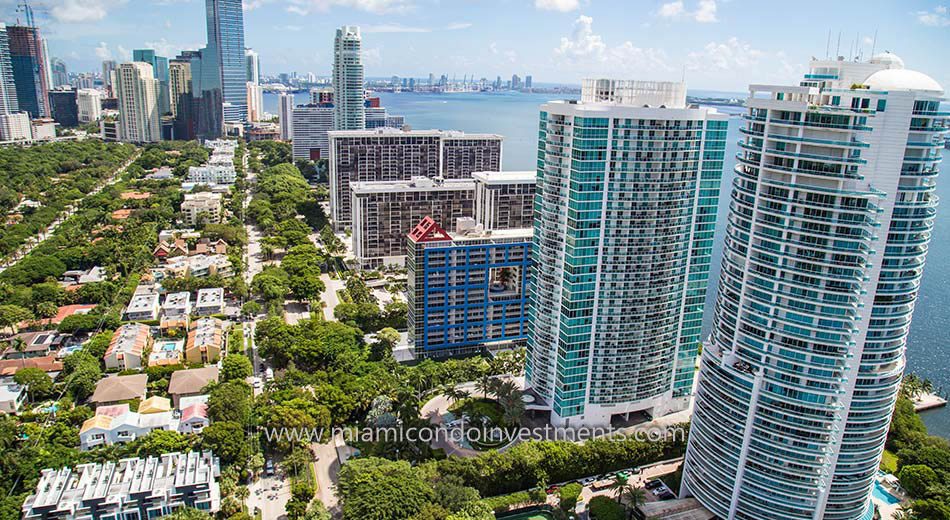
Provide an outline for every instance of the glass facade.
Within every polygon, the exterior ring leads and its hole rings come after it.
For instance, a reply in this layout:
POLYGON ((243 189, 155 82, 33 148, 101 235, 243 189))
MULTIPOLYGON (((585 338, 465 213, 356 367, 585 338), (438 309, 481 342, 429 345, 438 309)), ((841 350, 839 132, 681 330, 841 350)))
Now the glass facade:
MULTIPOLYGON (((904 369, 904 350, 935 213, 935 180, 947 125, 936 108, 941 92, 914 91, 919 82, 888 79, 888 91, 875 88, 877 70, 897 68, 894 61, 872 62, 817 62, 834 67, 836 74, 810 74, 800 86, 755 86, 750 93, 739 145, 713 330, 703 352, 682 491, 695 497, 708 509, 723 519, 857 520, 871 517, 870 496, 904 369), (849 89, 852 83, 871 84, 869 89, 849 89)), ((884 78, 903 78, 903 71, 887 71, 884 78)))
POLYGON ((208 44, 202 51, 202 78, 208 82, 202 85, 202 97, 207 92, 220 91, 220 95, 211 94, 208 103, 217 102, 216 98, 220 97, 221 107, 221 121, 239 123, 247 121, 247 72, 244 41, 243 4, 242 0, 206 0, 208 44))
POLYGON ((597 104, 589 111, 583 103, 553 103, 542 106, 539 137, 538 186, 535 198, 534 268, 530 312, 528 378, 531 387, 550 402, 553 422, 572 425, 608 423, 613 415, 644 411, 657 416, 686 407, 691 392, 711 255, 727 121, 726 116, 707 109, 640 109, 634 106, 597 104))

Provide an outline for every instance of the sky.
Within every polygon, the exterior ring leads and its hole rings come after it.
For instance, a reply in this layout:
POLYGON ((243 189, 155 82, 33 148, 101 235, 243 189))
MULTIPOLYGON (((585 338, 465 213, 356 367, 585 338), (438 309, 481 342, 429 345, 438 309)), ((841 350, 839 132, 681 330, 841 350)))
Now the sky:
MULTIPOLYGON (((855 48, 867 58, 872 51, 890 50, 903 58, 908 68, 925 72, 950 89, 950 3, 916 0, 890 1, 799 0, 792 2, 733 0, 244 0, 246 45, 259 51, 264 75, 295 71, 325 76, 330 75, 334 29, 344 24, 361 26, 367 77, 448 75, 490 78, 532 75, 535 82, 578 84, 582 78, 595 76, 627 79, 678 80, 685 78, 690 88, 742 92, 749 83, 793 83, 804 73, 812 56, 825 57, 831 31, 830 54, 852 55, 855 48)), ((205 0, 32 0, 39 26, 48 39, 51 54, 64 60, 72 72, 99 70, 102 59, 129 60, 132 48, 152 48, 172 58, 182 49, 200 49, 206 42, 205 0)), ((0 0, 0 17, 9 24, 17 21, 16 0, 0 0)))

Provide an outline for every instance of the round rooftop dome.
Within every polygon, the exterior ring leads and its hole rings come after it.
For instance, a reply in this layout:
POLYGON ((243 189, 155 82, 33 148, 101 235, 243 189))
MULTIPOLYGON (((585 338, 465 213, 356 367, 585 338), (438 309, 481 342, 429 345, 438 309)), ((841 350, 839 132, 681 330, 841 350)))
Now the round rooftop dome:
POLYGON ((904 69, 904 61, 898 56, 888 51, 886 51, 875 55, 868 61, 871 63, 885 65, 893 69, 904 69))
POLYGON ((936 94, 942 96, 944 91, 940 84, 927 75, 916 71, 905 69, 886 69, 877 72, 868 77, 864 83, 868 85, 871 90, 884 91, 894 91, 907 90, 922 91, 936 94))

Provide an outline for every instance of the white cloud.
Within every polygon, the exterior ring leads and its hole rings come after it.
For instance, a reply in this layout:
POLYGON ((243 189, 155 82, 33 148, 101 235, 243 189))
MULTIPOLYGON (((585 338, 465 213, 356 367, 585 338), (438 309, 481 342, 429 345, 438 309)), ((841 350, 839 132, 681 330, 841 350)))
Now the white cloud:
POLYGON ((100 42, 98 46, 93 50, 97 58, 102 61, 111 60, 113 56, 112 52, 109 48, 106 42, 100 42))
POLYGON ((666 71, 671 70, 665 52, 655 48, 642 48, 635 45, 629 40, 611 48, 599 34, 594 33, 592 28, 593 18, 581 14, 574 23, 574 29, 571 37, 562 37, 559 46, 554 49, 555 58, 566 64, 572 65, 584 72, 595 72, 600 73, 621 71, 625 73, 648 74, 657 70, 666 71))
POLYGON ((938 27, 943 27, 950 26, 950 10, 945 6, 939 5, 928 11, 918 11, 915 14, 919 23, 927 26, 938 27))
POLYGON ((749 43, 740 41, 734 36, 723 42, 711 42, 706 45, 703 50, 689 53, 686 66, 691 70, 703 70, 708 71, 712 70, 727 71, 749 68, 758 64, 759 60, 765 53, 752 47, 749 43))
POLYGON ((58 22, 65 23, 85 23, 102 21, 111 10, 127 2, 127 0, 58 0, 49 7, 52 18, 58 22))
POLYGON ((381 52, 379 47, 375 48, 363 49, 362 54, 364 65, 369 66, 377 66, 382 63, 381 52))
POLYGON ((282 26, 274 26, 274 30, 278 32, 283 32, 287 31, 292 32, 298 32, 303 30, 303 27, 296 25, 284 25, 282 26))
POLYGON ((657 12, 657 16, 668 19, 677 20, 685 19, 694 21, 700 23, 714 23, 718 21, 717 14, 717 4, 716 0, 699 0, 695 10, 687 10, 685 3, 681 0, 675 0, 675 1, 664 3, 657 12))
POLYGON ((176 43, 170 42, 164 38, 162 38, 156 41, 150 41, 144 42, 144 48, 153 49, 155 50, 156 55, 172 58, 178 55, 183 50, 192 50, 204 47, 204 43, 176 43))
POLYGON ((132 59, 132 52, 128 49, 121 45, 117 46, 117 53, 118 61, 123 62, 130 62, 132 59))
POLYGON ((534 4, 537 9, 564 12, 570 12, 576 10, 580 7, 580 0, 535 0, 534 4))
POLYGON ((446 30, 461 30, 469 28, 474 24, 465 22, 455 22, 450 24, 446 26, 446 30))
POLYGON ((348 8, 378 14, 404 13, 414 8, 413 0, 283 0, 289 5, 285 8, 290 13, 302 15, 307 15, 314 12, 326 12, 335 7, 348 8))
POLYGON ((426 33, 431 32, 431 29, 423 27, 406 26, 399 24, 382 24, 380 25, 370 25, 361 27, 361 31, 365 33, 426 33))
POLYGON ((665 18, 676 18, 682 16, 685 12, 685 8, 684 3, 680 0, 667 3, 662 5, 658 13, 659 16, 665 18))

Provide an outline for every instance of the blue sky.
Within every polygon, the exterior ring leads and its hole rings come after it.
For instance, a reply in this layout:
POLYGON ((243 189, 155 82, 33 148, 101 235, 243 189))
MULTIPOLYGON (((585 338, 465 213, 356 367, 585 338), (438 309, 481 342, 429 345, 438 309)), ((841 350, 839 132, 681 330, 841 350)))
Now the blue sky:
MULTIPOLYGON (((245 0, 246 43, 260 52, 264 74, 291 71, 329 75, 334 28, 347 23, 363 27, 366 74, 372 76, 427 76, 429 72, 492 78, 531 74, 537 82, 577 83, 583 77, 595 75, 635 79, 680 79, 684 72, 691 88, 743 91, 748 83, 794 82, 804 70, 811 56, 824 56, 829 28, 832 32, 832 54, 841 31, 841 53, 848 55, 855 41, 866 56, 871 50, 871 40, 877 30, 877 51, 887 49, 903 57, 908 67, 925 72, 950 89, 950 9, 937 1, 834 0, 785 2, 729 0, 245 0)), ((72 71, 98 70, 102 58, 128 60, 132 48, 151 47, 172 57, 181 49, 198 48, 205 43, 204 0, 33 0, 52 54, 65 60, 72 71)), ((8 23, 16 20, 15 0, 0 0, 0 12, 8 23)))

